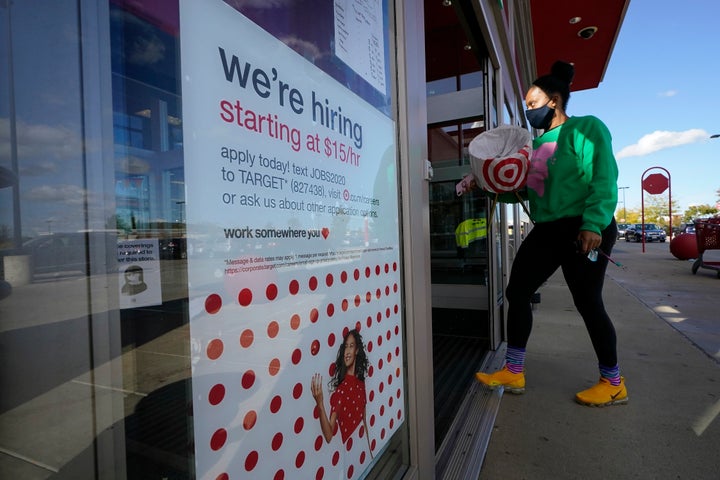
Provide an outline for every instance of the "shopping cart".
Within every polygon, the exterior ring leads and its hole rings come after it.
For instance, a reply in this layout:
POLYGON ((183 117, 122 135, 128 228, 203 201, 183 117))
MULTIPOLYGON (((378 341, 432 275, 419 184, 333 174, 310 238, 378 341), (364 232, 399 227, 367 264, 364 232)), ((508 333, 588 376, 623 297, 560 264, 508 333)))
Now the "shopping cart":
POLYGON ((697 219, 695 222, 695 231, 698 253, 698 257, 692 265, 692 273, 695 274, 701 268, 716 270, 718 278, 720 278, 720 261, 704 261, 703 256, 705 251, 713 249, 720 249, 720 216, 716 216, 708 219, 697 219))

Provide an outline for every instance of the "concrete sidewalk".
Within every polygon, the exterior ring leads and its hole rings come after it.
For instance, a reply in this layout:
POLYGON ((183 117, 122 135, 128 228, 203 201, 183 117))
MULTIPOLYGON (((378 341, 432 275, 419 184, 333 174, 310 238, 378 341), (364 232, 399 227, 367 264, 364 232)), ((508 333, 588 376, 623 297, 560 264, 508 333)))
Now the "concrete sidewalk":
POLYGON ((711 271, 693 277, 688 263, 673 258, 667 244, 647 245, 648 253, 642 254, 640 245, 620 242, 613 253, 615 259, 629 267, 624 271, 610 264, 604 294, 607 309, 617 328, 621 372, 626 378, 630 400, 627 405, 599 408, 584 407, 574 402, 574 393, 595 384, 598 377, 596 359, 583 323, 576 311, 561 273, 555 274, 541 290, 542 301, 535 311, 535 322, 527 353, 527 387, 524 395, 504 394, 481 471, 480 479, 653 479, 720 479, 720 373, 714 336, 720 325, 720 282, 711 271), (690 326, 690 336, 672 325, 686 322, 690 326), (711 337, 709 342, 699 343, 707 336, 711 337))

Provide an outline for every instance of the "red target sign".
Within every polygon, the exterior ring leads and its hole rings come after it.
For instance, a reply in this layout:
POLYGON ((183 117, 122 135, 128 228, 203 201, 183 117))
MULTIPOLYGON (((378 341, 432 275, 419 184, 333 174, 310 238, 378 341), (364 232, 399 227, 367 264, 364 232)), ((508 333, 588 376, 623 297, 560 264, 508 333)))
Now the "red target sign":
POLYGON ((662 193, 669 188, 669 181, 667 177, 659 173, 655 173, 648 176, 642 181, 642 185, 644 190, 653 195, 662 193))

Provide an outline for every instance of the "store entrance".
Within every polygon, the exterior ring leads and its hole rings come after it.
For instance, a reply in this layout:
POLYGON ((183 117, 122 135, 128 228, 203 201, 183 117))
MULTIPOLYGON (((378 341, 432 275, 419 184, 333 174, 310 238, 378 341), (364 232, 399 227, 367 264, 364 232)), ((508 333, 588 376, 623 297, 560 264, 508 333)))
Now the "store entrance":
POLYGON ((491 246, 487 196, 478 190, 457 196, 455 185, 470 172, 470 161, 467 147, 470 141, 486 129, 487 77, 482 66, 487 64, 484 44, 480 38, 471 38, 466 32, 462 8, 442 2, 425 2, 428 140, 428 156, 434 170, 429 193, 433 346, 434 398, 435 412, 435 447, 437 452, 448 435, 452 434, 453 422, 474 380, 473 373, 479 368, 491 344, 492 309, 489 305, 489 279, 493 278, 490 257, 491 246))
POLYGON ((459 197, 455 192, 455 185, 462 177, 462 172, 469 171, 469 167, 447 167, 438 169, 430 187, 431 273, 434 379, 435 423, 436 450, 442 443, 473 380, 473 373, 478 369, 489 346, 490 317, 488 311, 488 247, 487 204, 486 197, 477 190, 459 197))

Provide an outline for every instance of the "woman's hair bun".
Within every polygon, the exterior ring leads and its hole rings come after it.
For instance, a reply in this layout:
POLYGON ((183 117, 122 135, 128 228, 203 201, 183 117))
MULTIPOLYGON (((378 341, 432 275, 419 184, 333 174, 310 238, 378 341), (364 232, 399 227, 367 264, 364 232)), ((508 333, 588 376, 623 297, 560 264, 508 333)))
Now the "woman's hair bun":
POLYGON ((551 75, 555 77, 569 85, 572 83, 574 76, 575 71, 574 66, 570 63, 562 61, 556 61, 551 68, 551 75))

